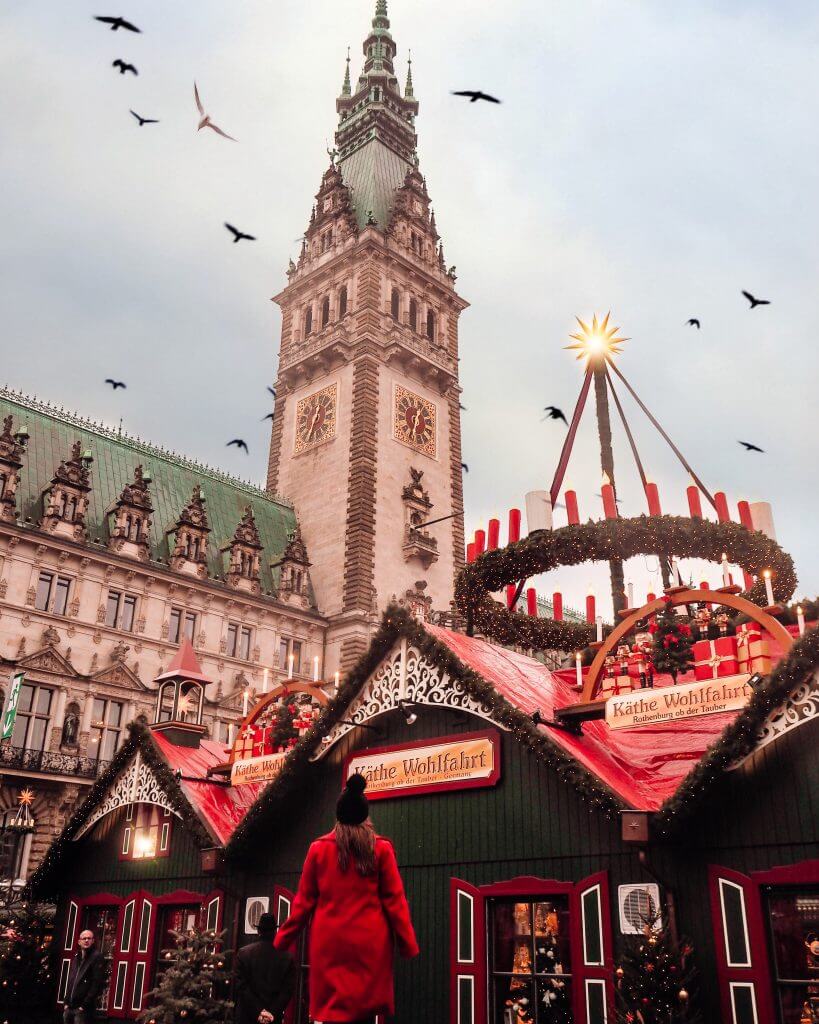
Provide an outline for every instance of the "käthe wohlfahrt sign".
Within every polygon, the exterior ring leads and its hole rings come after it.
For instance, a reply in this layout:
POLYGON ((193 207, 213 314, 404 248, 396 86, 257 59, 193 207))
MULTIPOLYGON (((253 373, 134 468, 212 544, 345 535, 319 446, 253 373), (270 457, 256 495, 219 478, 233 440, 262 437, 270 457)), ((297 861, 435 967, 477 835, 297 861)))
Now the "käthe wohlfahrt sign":
POLYGON ((367 779, 366 796, 371 800, 423 794, 430 792, 495 786, 500 779, 500 737, 496 730, 443 737, 437 740, 367 750, 350 756, 345 763, 344 780, 357 771, 367 779))
POLYGON ((734 675, 723 678, 665 687, 639 690, 611 697, 606 703, 605 720, 611 729, 634 728, 670 721, 675 721, 742 709, 746 705, 754 690, 748 683, 749 675, 734 675))
POLYGON ((279 773, 287 752, 278 753, 233 761, 231 768, 231 784, 235 786, 252 783, 272 781, 279 773))

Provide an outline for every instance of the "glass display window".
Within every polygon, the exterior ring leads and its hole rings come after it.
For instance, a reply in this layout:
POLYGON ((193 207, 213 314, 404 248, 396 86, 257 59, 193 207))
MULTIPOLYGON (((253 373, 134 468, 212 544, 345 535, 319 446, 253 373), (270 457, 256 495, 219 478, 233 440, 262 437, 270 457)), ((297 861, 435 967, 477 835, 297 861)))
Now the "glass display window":
POLYGON ((767 912, 771 949, 771 963, 780 1024, 819 1024, 819 886, 809 886, 795 891, 772 890, 767 896, 767 912))

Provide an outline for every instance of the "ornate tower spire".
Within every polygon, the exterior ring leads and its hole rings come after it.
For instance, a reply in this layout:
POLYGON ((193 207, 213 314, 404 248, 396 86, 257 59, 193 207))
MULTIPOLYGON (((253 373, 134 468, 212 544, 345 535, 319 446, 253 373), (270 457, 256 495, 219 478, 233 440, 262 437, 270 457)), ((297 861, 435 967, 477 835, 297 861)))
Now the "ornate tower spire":
POLYGON ((348 46, 347 53, 345 73, 341 96, 344 97, 349 97, 351 93, 350 64, 350 50, 348 46))
POLYGON ((414 98, 413 84, 411 66, 412 68, 411 51, 408 51, 407 76, 404 94, 406 98, 414 98))

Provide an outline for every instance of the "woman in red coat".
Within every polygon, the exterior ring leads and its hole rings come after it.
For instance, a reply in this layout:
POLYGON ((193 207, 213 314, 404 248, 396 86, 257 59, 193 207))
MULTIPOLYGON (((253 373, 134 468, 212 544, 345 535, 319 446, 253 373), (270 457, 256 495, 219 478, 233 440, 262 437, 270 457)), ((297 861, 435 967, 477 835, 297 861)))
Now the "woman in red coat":
POLYGON ((275 947, 292 950, 302 929, 313 914, 309 939, 309 983, 311 1019, 322 1024, 372 1024, 376 1014, 394 1014, 393 968, 394 940, 403 958, 418 956, 418 947, 392 844, 374 833, 364 792, 366 780, 356 773, 349 779, 337 805, 337 822, 335 830, 311 843, 290 916, 277 932, 275 947))

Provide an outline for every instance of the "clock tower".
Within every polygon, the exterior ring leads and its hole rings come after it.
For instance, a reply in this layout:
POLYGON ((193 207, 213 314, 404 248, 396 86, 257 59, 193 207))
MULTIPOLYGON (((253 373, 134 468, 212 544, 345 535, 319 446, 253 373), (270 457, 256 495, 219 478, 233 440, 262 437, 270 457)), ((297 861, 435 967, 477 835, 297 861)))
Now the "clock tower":
POLYGON ((365 649, 382 610, 395 597, 415 610, 449 610, 454 578, 463 564, 463 519, 460 515, 428 527, 424 523, 463 510, 458 370, 458 319, 467 304, 455 291, 455 268, 448 268, 416 151, 415 119, 418 111, 409 62, 403 94, 393 69, 397 48, 391 35, 386 0, 377 0, 372 28, 363 45, 364 65, 356 84, 351 84, 349 55, 342 91, 336 102, 339 122, 329 166, 323 175, 297 264, 290 262, 287 285, 274 299, 282 310, 282 328, 267 486, 293 500, 312 563, 311 577, 320 611, 331 620, 325 666, 347 670, 365 649))

